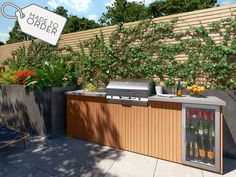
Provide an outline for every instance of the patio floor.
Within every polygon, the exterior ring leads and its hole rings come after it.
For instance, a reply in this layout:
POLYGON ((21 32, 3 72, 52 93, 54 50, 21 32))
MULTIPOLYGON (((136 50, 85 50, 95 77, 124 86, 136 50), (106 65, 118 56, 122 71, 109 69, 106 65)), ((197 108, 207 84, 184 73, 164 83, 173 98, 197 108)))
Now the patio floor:
MULTIPOLYGON (((102 176, 109 177, 217 177, 222 175, 220 175, 174 163, 133 153, 95 144, 61 136, 52 140, 44 140, 36 137, 31 139, 28 144, 29 146, 28 150, 24 151, 22 144, 20 143, 15 146, 10 147, 0 150, 0 177, 65 177, 69 176, 98 177, 102 176)), ((228 159, 224 158, 224 177, 236 177, 236 160, 228 159)))

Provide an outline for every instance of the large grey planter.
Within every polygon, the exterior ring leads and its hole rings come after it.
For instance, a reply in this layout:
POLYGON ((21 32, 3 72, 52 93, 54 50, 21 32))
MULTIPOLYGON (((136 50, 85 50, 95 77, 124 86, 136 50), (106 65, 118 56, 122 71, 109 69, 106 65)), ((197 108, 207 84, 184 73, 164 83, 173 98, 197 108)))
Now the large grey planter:
POLYGON ((26 131, 32 134, 43 136, 55 137, 65 132, 66 128, 66 98, 64 92, 69 90, 73 90, 73 87, 68 88, 56 87, 47 88, 45 91, 41 92, 33 91, 35 92, 27 92, 23 86, 19 85, 0 85, 0 114, 3 114, 7 118, 3 120, 8 126, 26 131))
POLYGON ((225 101, 226 102, 226 106, 223 109, 223 148, 224 156, 226 156, 232 158, 236 158, 236 91, 225 91, 215 90, 209 89, 211 90, 207 90, 204 95, 209 96, 215 96, 225 101))
MULTIPOLYGON (((206 90, 204 94, 206 96, 215 96, 225 101, 226 102, 226 106, 223 109, 223 148, 224 156, 232 158, 236 158, 236 91, 226 91, 228 90, 223 91, 219 90, 209 89, 210 90, 206 90)), ((176 89, 167 88, 164 90, 168 93, 175 93, 175 91, 176 89)), ((184 90, 184 94, 188 94, 188 90, 184 90)))

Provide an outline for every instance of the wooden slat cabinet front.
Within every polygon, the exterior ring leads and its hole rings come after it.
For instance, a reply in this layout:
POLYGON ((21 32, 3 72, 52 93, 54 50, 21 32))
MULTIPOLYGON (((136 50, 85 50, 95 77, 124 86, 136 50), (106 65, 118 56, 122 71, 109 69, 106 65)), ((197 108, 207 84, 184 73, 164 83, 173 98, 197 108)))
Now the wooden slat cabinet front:
POLYGON ((183 162, 182 161, 182 121, 181 112, 182 107, 180 103, 160 102, 150 102, 149 107, 149 155, 163 159, 179 163, 183 162))
POLYGON ((106 132, 110 127, 108 126, 109 122, 105 121, 106 115, 105 117, 105 113, 101 110, 105 110, 107 109, 102 106, 106 106, 103 99, 98 98, 94 97, 76 96, 67 95, 67 135, 71 137, 79 138, 83 140, 91 141, 97 143, 108 144, 108 135, 107 137, 106 132))
POLYGON ((68 95, 67 98, 67 136, 74 137, 100 144, 105 145, 140 153, 148 155, 148 107, 126 106, 118 104, 107 104, 105 98, 82 96, 72 96, 68 95))

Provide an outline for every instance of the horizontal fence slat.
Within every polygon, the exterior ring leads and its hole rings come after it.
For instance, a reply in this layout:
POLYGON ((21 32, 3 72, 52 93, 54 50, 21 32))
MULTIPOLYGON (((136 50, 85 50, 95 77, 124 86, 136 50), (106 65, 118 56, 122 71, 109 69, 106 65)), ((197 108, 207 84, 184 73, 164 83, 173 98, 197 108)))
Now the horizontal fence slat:
MULTIPOLYGON (((236 16, 236 3, 231 5, 223 6, 200 10, 189 12, 178 14, 168 16, 160 17, 153 19, 153 22, 157 23, 162 22, 167 22, 174 18, 178 18, 174 32, 184 31, 191 26, 197 26, 202 25, 206 28, 212 22, 227 18, 236 16)), ((112 33, 117 27, 117 25, 112 26, 108 26, 100 28, 83 31, 75 32, 61 35, 61 37, 58 43, 59 46, 69 45, 75 50, 79 48, 78 45, 80 41, 88 40, 96 35, 100 36, 101 31, 104 35, 104 41, 108 44, 109 37, 112 33)), ((11 44, 0 46, 0 62, 11 56, 11 52, 21 46, 25 45, 26 47, 30 45, 30 41, 22 42, 11 44)), ((219 44, 222 40, 219 35, 215 34, 211 35, 214 40, 216 44, 219 44)), ((137 22, 132 22, 124 24, 125 27, 129 27, 137 25, 140 22, 136 21, 137 22)), ((187 56, 181 55, 176 57, 176 60, 185 61, 187 56)), ((166 40, 166 43, 174 43, 174 41, 166 40)), ((63 53, 67 53, 65 50, 63 53)))

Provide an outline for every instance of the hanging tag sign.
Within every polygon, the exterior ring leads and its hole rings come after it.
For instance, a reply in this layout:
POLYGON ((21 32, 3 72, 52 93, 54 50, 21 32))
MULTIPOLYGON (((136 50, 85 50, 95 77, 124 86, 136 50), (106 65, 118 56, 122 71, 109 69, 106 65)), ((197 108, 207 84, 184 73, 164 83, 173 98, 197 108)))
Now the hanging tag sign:
POLYGON ((32 36, 42 40, 53 45, 57 45, 57 43, 62 32, 65 24, 67 20, 66 18, 47 10, 35 4, 31 5, 21 9, 17 8, 16 15, 22 32, 26 33, 32 36))
POLYGON ((24 13, 24 18, 20 18, 20 14, 17 10, 16 14, 21 30, 26 33, 30 35, 40 39, 53 45, 56 45, 58 41, 63 29, 67 19, 61 16, 47 10, 34 4, 29 6, 22 9, 23 15, 24 13))

